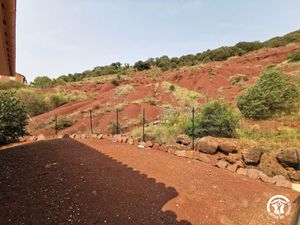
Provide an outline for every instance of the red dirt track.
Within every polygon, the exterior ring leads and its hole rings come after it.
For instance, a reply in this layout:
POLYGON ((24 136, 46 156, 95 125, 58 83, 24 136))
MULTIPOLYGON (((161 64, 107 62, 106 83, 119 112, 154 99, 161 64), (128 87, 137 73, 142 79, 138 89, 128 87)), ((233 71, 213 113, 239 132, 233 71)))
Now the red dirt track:
MULTIPOLYGON (((67 138, 58 140, 44 141, 11 148, 0 152, 0 224, 11 225, 28 224, 32 225, 61 224, 110 224, 114 225, 145 224, 153 225, 160 224, 250 224, 288 224, 293 215, 284 220, 275 220, 267 214, 266 205, 269 198, 277 194, 286 195, 292 202, 298 197, 296 192, 257 181, 197 161, 177 157, 163 152, 151 150, 140 150, 133 146, 122 144, 113 144, 107 140, 81 140, 82 143, 67 138)), ((296 207, 294 203, 292 207, 292 214, 296 207)))

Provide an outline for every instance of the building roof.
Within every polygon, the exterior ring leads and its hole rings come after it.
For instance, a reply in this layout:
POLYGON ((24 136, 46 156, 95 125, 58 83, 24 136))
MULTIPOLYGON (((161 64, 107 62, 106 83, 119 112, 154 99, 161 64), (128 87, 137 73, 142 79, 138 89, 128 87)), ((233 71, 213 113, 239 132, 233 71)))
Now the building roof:
POLYGON ((16 58, 16 0, 0 0, 1 9, 0 10, 0 74, 10 76, 15 76, 16 58))

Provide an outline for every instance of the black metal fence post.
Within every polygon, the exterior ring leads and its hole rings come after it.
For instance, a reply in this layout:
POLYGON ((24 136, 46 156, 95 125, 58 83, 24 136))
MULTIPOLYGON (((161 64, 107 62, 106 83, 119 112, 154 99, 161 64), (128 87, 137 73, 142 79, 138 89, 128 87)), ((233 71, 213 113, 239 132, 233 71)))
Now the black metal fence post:
POLYGON ((117 120, 116 129, 116 133, 119 134, 119 109, 117 109, 117 120))
POLYGON ((195 110, 193 106, 192 113, 192 149, 195 150, 195 110))
POLYGON ((57 121, 57 115, 55 115, 55 132, 56 136, 58 132, 57 121))
POLYGON ((142 140, 145 141, 145 109, 143 109, 143 116, 142 120, 143 126, 142 136, 142 140))
POLYGON ((93 119, 92 110, 90 110, 90 124, 91 134, 93 134, 93 119))

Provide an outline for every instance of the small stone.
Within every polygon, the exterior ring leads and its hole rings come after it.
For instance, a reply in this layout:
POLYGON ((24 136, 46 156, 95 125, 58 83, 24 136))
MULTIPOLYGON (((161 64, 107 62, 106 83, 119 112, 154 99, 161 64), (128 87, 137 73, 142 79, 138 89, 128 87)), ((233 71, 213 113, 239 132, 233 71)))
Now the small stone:
POLYGON ((49 164, 48 164, 44 167, 48 169, 57 165, 59 163, 51 163, 49 164))
POLYGON ((295 171, 293 172, 288 172, 288 174, 289 178, 293 181, 300 181, 300 173, 295 171))
POLYGON ((182 151, 178 150, 175 152, 175 156, 176 155, 180 157, 185 157, 186 155, 185 156, 186 151, 182 151))
POLYGON ((144 142, 139 142, 139 144, 137 145, 145 147, 146 145, 146 143, 144 142))
POLYGON ((153 148, 154 149, 158 150, 160 147, 161 146, 157 143, 154 143, 153 148))
POLYGON ((247 169, 247 176, 251 179, 258 179, 260 176, 261 171, 260 171, 256 169, 247 169))
POLYGON ((244 163, 242 161, 238 161, 235 163, 238 167, 239 168, 245 168, 246 167, 244 163))
POLYGON ((238 168, 237 170, 237 174, 243 175, 246 176, 247 174, 247 169, 243 168, 238 168))
POLYGON ((198 152, 194 152, 194 158, 198 160, 209 164, 213 166, 216 166, 217 160, 213 155, 209 155, 204 153, 198 152))
POLYGON ((35 136, 30 136, 28 140, 30 142, 36 141, 37 139, 37 137, 35 136))
POLYGON ((264 182, 274 184, 275 183, 275 179, 266 175, 267 174, 261 173, 259 178, 264 182))
POLYGON ((177 136, 176 141, 176 143, 184 145, 189 145, 191 142, 191 138, 188 136, 184 134, 177 136))
POLYGON ((61 134, 63 135, 58 135, 59 140, 60 139, 67 138, 71 137, 67 134, 61 134))
POLYGON ((240 158, 240 156, 236 154, 229 153, 229 155, 224 158, 230 163, 233 164, 237 162, 240 158))
POLYGON ((238 168, 239 167, 235 164, 231 165, 230 163, 227 167, 228 170, 232 172, 236 172, 236 171, 238 168))
POLYGON ((134 145, 134 140, 131 138, 129 138, 127 142, 129 145, 134 145))
POLYGON ((151 141, 147 141, 146 143, 146 147, 151 148, 153 147, 153 143, 151 141))
POLYGON ((46 140, 46 139, 45 135, 41 134, 37 136, 36 141, 39 141, 46 140))
POLYGON ((222 168, 227 168, 228 164, 228 162, 224 160, 220 160, 216 163, 217 167, 222 168))
POLYGON ((291 182, 285 179, 285 177, 281 175, 277 175, 272 178, 275 180, 275 185, 277 186, 291 188, 292 186, 291 182))

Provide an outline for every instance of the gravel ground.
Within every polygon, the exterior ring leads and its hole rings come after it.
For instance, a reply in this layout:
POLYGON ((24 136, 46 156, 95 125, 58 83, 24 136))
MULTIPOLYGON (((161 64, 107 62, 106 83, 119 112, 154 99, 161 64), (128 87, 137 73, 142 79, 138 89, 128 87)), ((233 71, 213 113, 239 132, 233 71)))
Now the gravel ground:
MULTIPOLYGON (((267 214, 266 205, 269 198, 277 194, 282 194, 288 197, 292 202, 299 195, 293 191, 246 178, 228 171, 216 168, 198 161, 181 158, 162 152, 151 150, 142 150, 126 144, 114 144, 106 140, 81 140, 82 143, 67 138, 58 140, 44 141, 23 145, 0 151, 0 224, 7 225, 88 224, 86 225, 103 224, 124 225, 135 224, 139 225, 146 224, 152 225, 161 224, 244 224, 288 224, 292 217, 292 214, 284 220, 276 220, 267 214)), ((293 204, 292 208, 294 212, 297 205, 293 204)))

